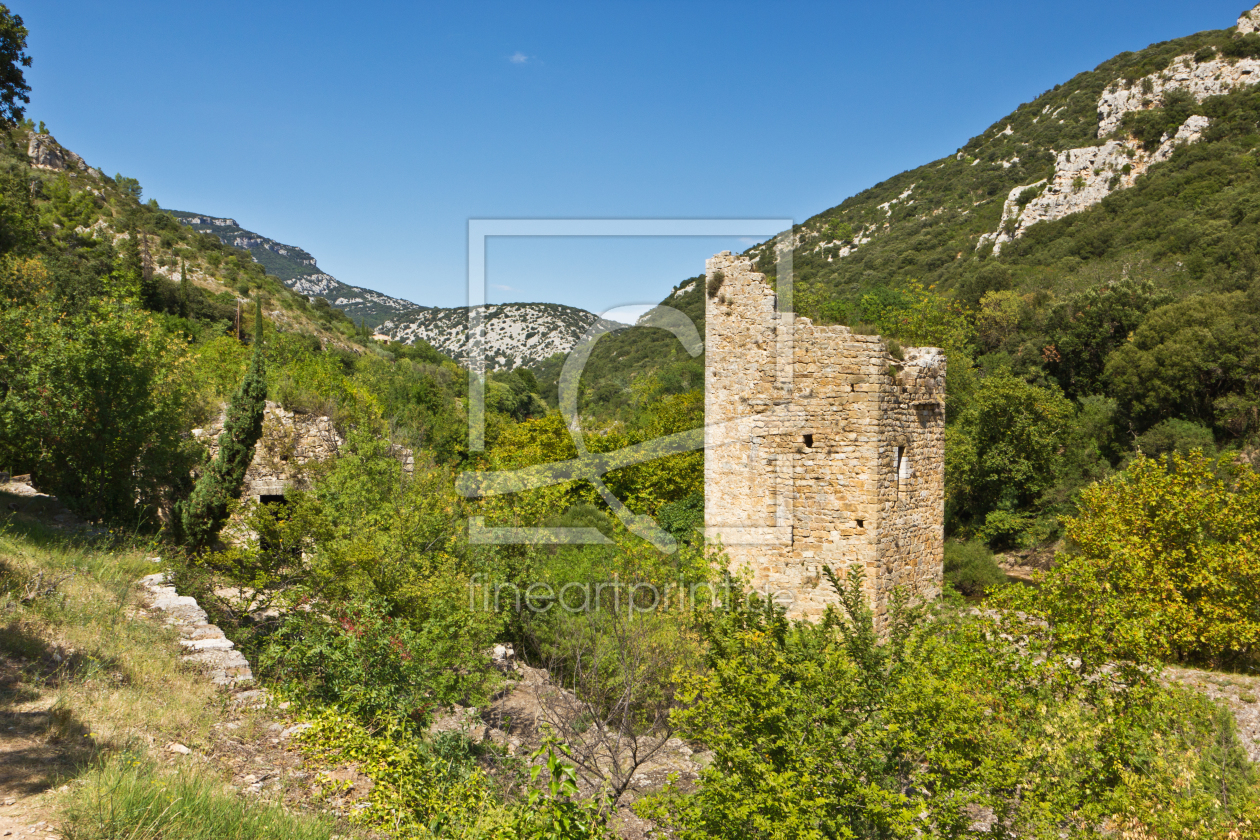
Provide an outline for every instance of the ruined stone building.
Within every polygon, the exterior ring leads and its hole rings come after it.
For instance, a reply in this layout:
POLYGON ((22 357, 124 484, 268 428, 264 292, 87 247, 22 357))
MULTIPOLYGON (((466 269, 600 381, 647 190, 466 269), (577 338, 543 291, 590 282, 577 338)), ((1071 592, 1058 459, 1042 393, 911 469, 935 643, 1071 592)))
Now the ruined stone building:
POLYGON ((878 336, 856 334, 844 326, 823 326, 778 310, 775 292, 747 259, 724 251, 707 262, 705 397, 705 523, 708 536, 722 540, 735 572, 748 568, 754 588, 786 604, 792 617, 818 618, 837 595, 821 573, 827 565, 841 578, 854 563, 864 568, 864 584, 879 623, 883 621, 894 586, 901 586, 918 601, 939 596, 943 571, 943 458, 945 355, 936 348, 893 348, 878 336))
MULTIPOLYGON (((265 408, 262 434, 256 446, 253 459, 247 471, 241 497, 264 503, 282 501, 289 489, 309 489, 303 468, 308 464, 323 462, 335 456, 345 442, 330 417, 298 413, 287 410, 275 402, 268 401, 265 408)), ((217 456, 226 415, 226 408, 208 428, 192 430, 193 437, 206 442, 210 460, 217 456)), ((414 471, 414 456, 410 449, 391 444, 390 451, 400 462, 405 473, 409 475, 414 471)))

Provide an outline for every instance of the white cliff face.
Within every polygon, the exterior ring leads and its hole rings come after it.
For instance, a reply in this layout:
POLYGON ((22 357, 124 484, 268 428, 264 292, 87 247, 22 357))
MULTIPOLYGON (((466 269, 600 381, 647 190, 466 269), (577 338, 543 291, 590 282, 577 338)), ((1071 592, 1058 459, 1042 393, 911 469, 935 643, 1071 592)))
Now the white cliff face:
POLYGON ((1178 146, 1198 141, 1210 122, 1205 116, 1191 116, 1172 137, 1166 136, 1157 151, 1147 152, 1134 140, 1111 140, 1101 146, 1068 150, 1058 154, 1053 178, 1014 188, 1006 199, 998 231, 981 236, 979 246, 993 241, 995 254, 1000 253, 1002 245, 1023 235, 1027 228, 1040 222, 1056 220, 1092 207, 1116 190, 1128 188, 1152 165, 1169 159, 1178 146), (1044 189, 1029 200, 1020 202, 1028 190, 1035 191, 1044 185, 1044 189))
POLYGON ((1145 77, 1126 88, 1123 83, 1116 83, 1104 90, 1098 104, 1100 122, 1097 136, 1101 138, 1111 135, 1119 126, 1125 113, 1161 107, 1167 95, 1174 91, 1186 91, 1200 102, 1209 97, 1228 93, 1233 90, 1260 82, 1260 59, 1245 58, 1232 61, 1219 58, 1197 64, 1192 55, 1184 55, 1175 59, 1165 71, 1145 77))
MULTIPOLYGON (((1171 136, 1165 135, 1159 148, 1152 153, 1146 152, 1132 139, 1112 139, 1099 146, 1059 151, 1052 179, 1013 189, 1005 202, 998 230, 981 236, 977 248, 992 241, 996 255, 1004 244, 1020 237, 1028 227, 1039 222, 1055 220, 1091 208, 1116 190, 1128 188, 1152 165, 1169 159, 1178 146, 1198 142, 1211 121, 1204 116, 1192 116, 1171 136), (1044 184, 1044 191, 1021 204, 1020 197, 1044 184)), ((1226 94, 1236 89, 1260 83, 1260 59, 1246 58, 1236 60, 1219 58, 1197 63, 1191 54, 1176 57, 1166 69, 1132 83, 1116 82, 1104 90, 1098 102, 1099 125, 1097 136, 1102 139, 1116 133, 1126 113, 1162 107, 1171 91, 1186 91, 1199 103, 1208 97, 1226 94)), ((1236 26, 1239 34, 1260 33, 1260 5, 1241 15, 1236 26)))
POLYGON ((1260 31, 1260 5, 1241 15, 1237 22, 1237 32, 1244 35, 1254 33, 1260 31))

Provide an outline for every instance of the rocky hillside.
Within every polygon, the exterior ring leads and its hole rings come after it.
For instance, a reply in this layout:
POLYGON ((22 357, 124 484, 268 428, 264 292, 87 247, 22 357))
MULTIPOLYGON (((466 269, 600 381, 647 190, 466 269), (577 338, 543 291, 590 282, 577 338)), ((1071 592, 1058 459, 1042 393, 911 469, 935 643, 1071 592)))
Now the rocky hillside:
MULTIPOLYGON (((906 305, 905 282, 912 279, 965 312, 978 334, 973 350, 985 371, 1010 366, 1032 382, 1056 383, 1074 398, 1096 393, 1112 399, 1116 383, 1102 375, 1106 358, 1140 323, 1148 311, 1163 304, 1260 288, 1260 169, 1255 165, 1260 133, 1260 10, 1252 10, 1227 29, 1206 31, 1117 56, 1057 86, 996 121, 953 154, 883 181, 796 226, 776 242, 793 247, 796 311, 815 320, 871 329, 889 309, 906 305), (1130 286, 1143 291, 1109 314, 1089 297, 1130 286)), ((642 326, 600 342, 584 376, 585 416, 616 415, 644 387, 635 380, 655 376, 661 394, 697 386, 701 360, 688 359, 672 335, 642 326)), ((1221 400, 1238 398, 1245 378, 1216 361, 1204 362, 1202 375, 1221 400)), ((702 288, 686 279, 663 301, 703 321, 702 288)), ((1193 422, 1213 425, 1221 439, 1250 424, 1224 420, 1205 409, 1193 422)), ((750 248, 761 271, 775 275, 775 243, 750 248)), ((1150 420, 1133 420, 1127 436, 1143 432, 1150 420)), ((553 382, 559 365, 543 370, 539 381, 553 382)), ((1155 418, 1174 416, 1171 399, 1155 418)))
MULTIPOLYGON (((847 322, 861 320, 861 297, 891 282, 915 277, 974 304, 988 290, 1051 288, 1066 290, 1099 283, 1099 266, 1151 264, 1157 285, 1204 290, 1238 284, 1243 259, 1238 251, 1257 232, 1248 212, 1231 218, 1247 190, 1236 176, 1207 170, 1243 164, 1234 151, 1246 153, 1244 137, 1256 135, 1256 83, 1260 81, 1260 12, 1250 11, 1229 29, 1208 31, 1121 54, 1018 107, 949 156, 895 176, 796 226, 779 245, 793 245, 799 311, 820 319, 847 322), (1204 189, 1197 207, 1183 206, 1185 194, 1168 187, 1180 178, 1181 188, 1204 189), (1173 230, 1202 224, 1220 229, 1211 232, 1173 230)), ((772 246, 752 248, 764 269, 774 273, 772 246)))
MULTIPOLYGON (((484 307, 483 332, 487 370, 504 370, 519 367, 533 367, 552 355, 567 353, 599 318, 586 310, 557 304, 535 303, 510 303, 484 307)), ((429 308, 385 323, 380 329, 394 340, 410 345, 418 339, 426 341, 442 353, 462 363, 467 362, 468 326, 468 308, 429 308)))
POLYGON ((296 246, 283 244, 242 227, 233 219, 181 211, 169 211, 182 223, 200 232, 217 236, 224 244, 247 250, 264 269, 293 291, 310 297, 319 296, 348 315, 355 323, 364 322, 368 327, 376 328, 391 318, 425 308, 407 300, 395 298, 370 289, 345 284, 318 268, 315 258, 308 252, 296 246))

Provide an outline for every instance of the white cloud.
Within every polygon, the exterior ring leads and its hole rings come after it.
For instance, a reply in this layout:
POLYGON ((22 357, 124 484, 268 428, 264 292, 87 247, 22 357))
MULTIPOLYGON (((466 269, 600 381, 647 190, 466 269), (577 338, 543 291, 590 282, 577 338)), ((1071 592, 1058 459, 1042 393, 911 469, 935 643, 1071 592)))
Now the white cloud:
POLYGON ((509 57, 509 61, 516 64, 524 64, 530 62, 530 57, 522 52, 518 51, 509 57))
POLYGON ((491 288, 501 291, 516 291, 515 287, 511 287, 506 285, 495 284, 491 284, 491 288))

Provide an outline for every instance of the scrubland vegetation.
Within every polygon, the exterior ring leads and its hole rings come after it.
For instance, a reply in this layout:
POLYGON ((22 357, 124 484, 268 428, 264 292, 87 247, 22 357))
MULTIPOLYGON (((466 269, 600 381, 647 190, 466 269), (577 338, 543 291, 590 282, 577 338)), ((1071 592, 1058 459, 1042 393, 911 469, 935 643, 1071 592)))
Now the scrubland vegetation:
MULTIPOLYGON (((181 670, 162 629, 134 618, 134 584, 157 552, 183 592, 196 595, 254 663, 261 680, 311 726, 297 740, 315 769, 351 763, 374 784, 346 828, 400 837, 567 838, 610 836, 628 807, 684 838, 1155 837, 1243 838, 1260 834, 1260 785, 1228 710, 1161 677, 1166 662, 1250 672, 1260 664, 1260 482, 1255 471, 1260 303, 1254 201, 1260 96, 1253 88, 1192 107, 1215 118, 1209 135, 1092 210, 1035 228, 996 257, 974 241, 996 225, 1006 187, 1044 176, 1051 144, 1094 142, 1079 126, 1106 82, 1149 72, 1184 49, 1246 49, 1209 34, 1116 59, 1021 108, 947 160, 897 177, 799 226, 798 313, 948 352, 946 597, 938 604, 900 606, 890 638, 879 639, 850 569, 831 569, 840 604, 819 625, 790 621, 728 576, 720 549, 702 541, 703 453, 692 451, 610 471, 602 481, 634 513, 653 517, 677 544, 665 554, 628 531, 592 483, 575 480, 508 495, 468 499, 455 490, 458 472, 518 469, 575 459, 579 450, 557 406, 560 360, 486 377, 485 451, 468 448, 468 373, 432 349, 370 342, 338 311, 288 292, 242 252, 181 226, 127 178, 30 169, 23 150, 33 126, 14 112, 0 151, 0 462, 85 517, 129 536, 79 544, 15 515, 0 521, 0 653, 21 675, 0 697, 8 705, 35 683, 60 691, 49 732, 93 741, 63 773, 81 779, 64 798, 65 833, 71 837, 328 837, 333 822, 226 794, 208 769, 170 772, 147 752, 143 731, 196 742, 220 702, 194 674, 181 670), (227 408, 248 429, 262 399, 331 418, 346 442, 334 460, 305 466, 302 485, 277 505, 240 500, 239 456, 253 445, 247 433, 216 469, 190 434, 227 408), (491 662, 494 645, 510 643, 526 665, 544 668, 565 703, 544 710, 539 741, 523 751, 429 726, 451 707, 483 707, 512 680, 491 662), (634 774, 673 737, 710 757, 697 780, 633 794, 634 774), (585 527, 604 535, 604 545, 498 545, 470 541, 470 516, 492 527, 585 527), (993 553, 1039 550, 1056 558, 1037 586, 1008 585, 993 553), (722 595, 649 607, 636 595, 705 585, 722 595), (891 222, 848 257, 829 261, 817 242, 846 241, 891 222), (219 539, 223 510, 259 539, 219 539), (914 182, 918 205, 878 209, 914 182), (1049 104, 1069 109, 1062 123, 1032 119, 1049 104), (406 474, 391 445, 412 449, 416 468, 406 474), (564 592, 583 592, 586 610, 564 609, 564 592), (76 652, 46 673, 54 645, 76 652), (613 581, 625 588, 590 594, 581 587, 613 581), (988 166, 1016 151, 1019 167, 988 166)), ((604 453, 701 426, 703 367, 666 332, 646 325, 602 340, 585 372, 578 403, 587 450, 604 453)), ((666 300, 703 326, 703 278, 691 278, 666 300)), ((1129 129, 1145 137, 1173 118, 1153 111, 1129 129)))

